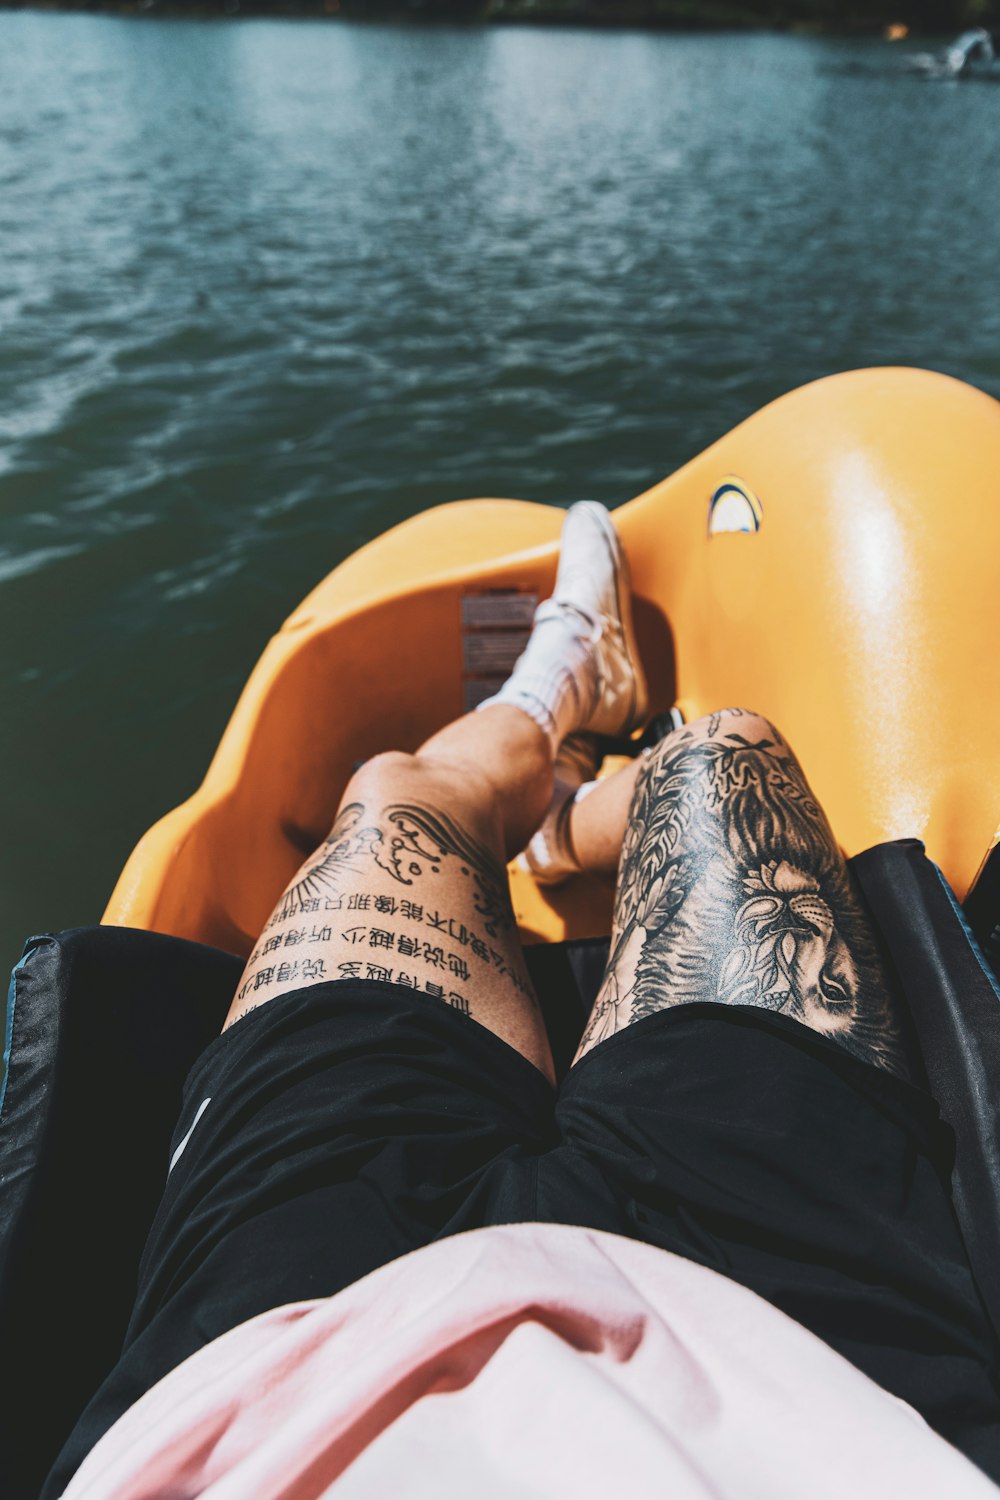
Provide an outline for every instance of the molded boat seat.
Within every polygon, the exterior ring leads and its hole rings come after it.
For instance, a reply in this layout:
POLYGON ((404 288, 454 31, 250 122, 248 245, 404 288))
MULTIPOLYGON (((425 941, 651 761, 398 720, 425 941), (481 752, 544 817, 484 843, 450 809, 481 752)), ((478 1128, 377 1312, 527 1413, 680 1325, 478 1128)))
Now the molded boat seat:
MULTIPOLYGON (((3 1354, 0 1426, 5 1500, 32 1500, 80 1411, 116 1358, 128 1319, 143 1241, 161 1191, 184 1077, 200 1051, 221 1030, 244 959, 189 941, 131 928, 93 927, 30 938, 11 979, 4 1092, 0 1099, 0 1345, 3 1354)), ((1000 1228, 1000 991, 946 882, 915 840, 878 845, 850 861, 900 978, 924 1057, 929 1084, 956 1136, 954 1202, 978 1284, 994 1328, 1000 1328, 1000 1269, 994 1251, 1000 1228)), ((543 1003, 558 1071, 567 1069, 603 972, 607 938, 527 948, 528 963, 543 1003)))

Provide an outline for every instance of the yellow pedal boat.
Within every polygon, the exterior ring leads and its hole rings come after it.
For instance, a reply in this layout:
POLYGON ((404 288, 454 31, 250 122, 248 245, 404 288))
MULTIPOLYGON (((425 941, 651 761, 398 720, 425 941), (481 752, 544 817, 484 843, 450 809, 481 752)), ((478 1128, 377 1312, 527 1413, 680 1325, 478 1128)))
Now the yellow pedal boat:
MULTIPOLYGON (((1000 799, 1000 696, 996 679, 1000 618, 1000 403, 955 379, 925 371, 892 367, 836 375, 795 390, 759 411, 675 473, 614 511, 632 568, 637 629, 656 714, 677 703, 688 720, 726 705, 749 705, 775 720, 793 744, 848 856, 884 840, 919 837, 962 900, 996 839, 1000 799)), ((562 510, 519 500, 469 499, 423 512, 365 546, 326 576, 273 636, 246 685, 201 787, 142 837, 117 883, 103 919, 247 953, 285 882, 326 833, 354 764, 386 748, 410 749, 488 693, 509 668, 525 638, 534 604, 552 590, 562 510)), ((525 941, 558 940, 608 932, 611 890, 583 880, 546 892, 516 868, 511 874, 515 907, 525 941)))
MULTIPOLYGON (((952 1202, 991 1328, 1000 1336, 1000 1030, 1000 854, 959 909, 995 836, 1000 788, 1000 699, 995 680, 1000 598, 995 578, 1000 538, 1000 403, 942 375, 899 369, 838 374, 770 404, 676 473, 615 511, 634 574, 637 630, 657 713, 678 702, 688 719, 727 705, 750 705, 772 717, 792 740, 844 848, 908 1010, 929 1090, 955 1136, 952 1202), (919 851, 920 838, 948 880, 919 851)), ((0 1406, 5 1498, 34 1497, 80 1412, 118 1357, 128 1320, 141 1249, 158 1202, 184 1076, 222 1028, 248 949, 301 858, 325 836, 354 763, 390 746, 410 748, 490 691, 521 649, 535 603, 553 584, 562 511, 528 502, 484 499, 439 506, 392 530, 334 569, 282 626, 251 675, 200 789, 144 836, 125 867, 100 926, 31 936, 10 979, 1 1106, 4 1131, 0 1220, 0 1316, 8 1367, 17 1374, 0 1406)), ((515 869, 512 892, 559 1074, 566 1072, 601 979, 610 919, 611 885, 577 881, 547 893, 515 869)))

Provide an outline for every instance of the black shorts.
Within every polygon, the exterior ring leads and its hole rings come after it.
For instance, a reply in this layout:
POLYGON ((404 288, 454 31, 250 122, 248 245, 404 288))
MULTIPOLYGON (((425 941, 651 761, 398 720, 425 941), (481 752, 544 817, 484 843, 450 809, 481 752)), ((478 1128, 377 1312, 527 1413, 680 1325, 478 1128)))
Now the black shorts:
POLYGON ((697 1004, 664 1010, 604 1041, 569 1072, 557 1093, 531 1064, 485 1028, 433 998, 397 985, 341 981, 286 994, 252 1012, 211 1043, 190 1072, 172 1149, 177 1155, 142 1260, 137 1299, 122 1358, 82 1417, 43 1493, 54 1497, 98 1437, 153 1383, 210 1340, 268 1308, 335 1293, 391 1259, 452 1233, 491 1224, 540 1221, 583 1225, 639 1239, 717 1270, 761 1294, 915 1409, 995 1478, 1000 1478, 1000 1435, 994 1344, 967 1263, 947 1190, 952 1138, 927 1094, 857 1059, 794 1021, 750 1008, 697 1004))

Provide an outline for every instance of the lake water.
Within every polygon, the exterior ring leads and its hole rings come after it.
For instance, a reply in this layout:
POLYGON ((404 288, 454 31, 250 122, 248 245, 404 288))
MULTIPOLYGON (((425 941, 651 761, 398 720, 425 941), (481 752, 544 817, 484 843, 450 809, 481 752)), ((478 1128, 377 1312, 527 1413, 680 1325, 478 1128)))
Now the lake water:
POLYGON ((192 22, 7 12, 0 17, 0 659, 3 677, 3 958, 12 961, 26 932, 97 920, 120 866, 142 830, 196 786, 246 676, 269 634, 323 572, 385 527, 435 502, 488 493, 564 504, 583 496, 614 504, 654 482, 760 405, 805 380, 851 366, 900 362, 942 368, 1000 395, 1000 285, 998 279, 1000 88, 921 84, 899 74, 899 52, 877 42, 519 29, 433 29, 312 22, 192 22))

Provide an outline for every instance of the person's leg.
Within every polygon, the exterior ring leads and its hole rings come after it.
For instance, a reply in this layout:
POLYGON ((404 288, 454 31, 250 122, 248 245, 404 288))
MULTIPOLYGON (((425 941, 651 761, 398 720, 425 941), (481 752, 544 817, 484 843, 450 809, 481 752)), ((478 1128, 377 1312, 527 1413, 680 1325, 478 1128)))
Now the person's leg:
POLYGON ((630 730, 644 709, 645 690, 631 637, 625 561, 604 507, 584 504, 571 509, 564 530, 555 595, 540 607, 531 639, 510 680, 492 702, 443 729, 413 755, 393 752, 375 757, 352 777, 327 842, 301 867, 278 903, 251 956, 226 1023, 230 1025, 262 1002, 312 983, 342 979, 385 981, 431 993, 491 1029, 551 1078, 552 1064, 545 1030, 520 950, 504 866, 529 841, 551 798, 554 755, 565 736, 581 729, 608 734, 630 730))
POLYGON ((908 1062, 905 1003, 880 964, 874 934, 833 835, 787 742, 768 720, 731 709, 676 730, 636 766, 603 782, 573 810, 571 836, 582 865, 607 870, 618 844, 620 857, 610 961, 576 1060, 562 1082, 555 1108, 556 1142, 540 1161, 535 1193, 539 1218, 617 1232, 695 1261, 743 1284, 808 1329, 917 1412, 991 1474, 999 1473, 995 1339, 982 1306, 957 1224, 950 1189, 954 1138, 908 1062))
POLYGON ((400 983, 435 995, 489 1027, 551 1077, 549 1046, 519 945, 506 881, 505 860, 526 841, 545 808, 551 785, 551 753, 547 736, 525 713, 503 704, 449 726, 414 755, 388 753, 371 759, 352 777, 330 836, 297 873, 273 913, 252 954, 226 1024, 273 997, 310 983, 349 978, 400 983))
POLYGON ((636 781, 650 753, 645 752, 632 762, 588 788, 584 797, 576 799, 569 805, 564 821, 566 846, 576 864, 582 872, 613 877, 617 874, 636 781))
POLYGON ((582 1040, 579 1056, 629 1023, 668 1007, 704 1000, 757 1007, 790 1016, 839 1043, 860 1058, 905 1077, 909 1072, 899 1013, 867 919, 828 824, 791 749, 771 722, 745 710, 726 710, 679 729, 619 777, 609 779, 573 810, 572 837, 579 861, 586 869, 606 869, 617 851, 619 858, 611 952, 607 972, 582 1040))

